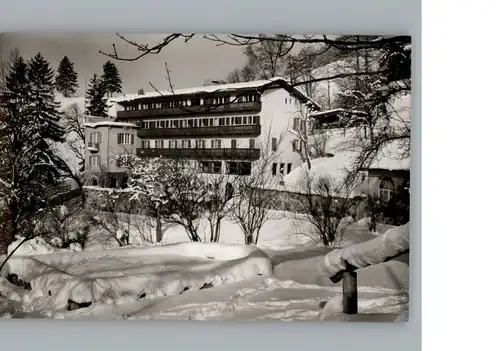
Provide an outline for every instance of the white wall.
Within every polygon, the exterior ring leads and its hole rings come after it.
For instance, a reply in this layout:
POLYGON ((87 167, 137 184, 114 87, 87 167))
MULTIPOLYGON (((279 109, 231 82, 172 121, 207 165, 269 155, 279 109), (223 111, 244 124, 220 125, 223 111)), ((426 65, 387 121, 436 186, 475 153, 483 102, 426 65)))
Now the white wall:
MULTIPOLYGON (((292 169, 298 167, 302 162, 299 153, 293 151, 292 143, 297 137, 288 131, 293 127, 293 117, 300 117, 300 105, 295 97, 290 96, 289 92, 284 89, 266 90, 262 96, 262 107, 261 116, 262 134, 259 140, 266 145, 267 134, 279 140, 280 134, 285 135, 281 143, 278 148, 278 156, 275 162, 288 164, 292 162, 292 169)), ((271 146, 270 140, 268 145, 271 146)))

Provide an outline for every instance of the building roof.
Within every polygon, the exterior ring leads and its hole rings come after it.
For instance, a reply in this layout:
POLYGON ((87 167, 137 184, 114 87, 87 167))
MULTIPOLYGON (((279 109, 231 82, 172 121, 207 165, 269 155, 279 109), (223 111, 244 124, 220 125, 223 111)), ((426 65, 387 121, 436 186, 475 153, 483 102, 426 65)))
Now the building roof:
POLYGON ((163 96, 175 96, 209 94, 219 92, 231 92, 240 90, 255 89, 260 89, 265 90, 280 87, 288 91, 302 101, 311 104, 317 111, 321 108, 319 104, 296 88, 291 85, 286 79, 279 77, 275 77, 269 79, 235 83, 221 84, 206 86, 187 88, 163 91, 147 92, 143 94, 127 95, 123 97, 115 97, 113 100, 120 104, 133 101, 149 100, 156 97, 163 96))
POLYGON ((115 122, 111 120, 107 121, 104 121, 92 123, 85 123, 84 126, 85 127, 91 128, 106 127, 129 128, 140 128, 136 125, 131 123, 121 122, 115 122))

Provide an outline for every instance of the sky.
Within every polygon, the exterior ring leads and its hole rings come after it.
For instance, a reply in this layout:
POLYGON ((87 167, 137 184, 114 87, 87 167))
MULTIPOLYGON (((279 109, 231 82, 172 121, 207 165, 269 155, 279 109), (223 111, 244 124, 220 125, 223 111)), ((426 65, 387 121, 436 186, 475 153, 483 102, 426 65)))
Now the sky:
MULTIPOLYGON (((242 67, 245 62, 245 58, 242 47, 224 45, 219 47, 214 43, 204 39, 200 36, 196 36, 186 43, 182 39, 178 39, 166 46, 159 55, 149 55, 133 62, 128 62, 112 60, 118 68, 122 78, 124 93, 137 93, 139 88, 149 92, 154 89, 149 85, 149 81, 159 90, 170 90, 165 71, 165 62, 167 62, 174 88, 183 88, 201 86, 208 79, 224 79, 231 70, 242 67)), ((65 54, 74 64, 79 77, 79 88, 76 95, 83 97, 86 83, 94 73, 101 74, 103 65, 109 58, 99 53, 99 49, 108 53, 113 50, 114 42, 120 56, 130 56, 137 52, 135 48, 123 41, 115 33, 97 34, 61 34, 47 33, 37 34, 23 33, 9 34, 1 33, 0 38, 0 55, 6 57, 12 49, 18 48, 23 57, 29 58, 40 52, 51 64, 55 71, 60 61, 65 54)), ((141 43, 156 44, 167 34, 133 34, 129 35, 120 33, 127 38, 141 43)))

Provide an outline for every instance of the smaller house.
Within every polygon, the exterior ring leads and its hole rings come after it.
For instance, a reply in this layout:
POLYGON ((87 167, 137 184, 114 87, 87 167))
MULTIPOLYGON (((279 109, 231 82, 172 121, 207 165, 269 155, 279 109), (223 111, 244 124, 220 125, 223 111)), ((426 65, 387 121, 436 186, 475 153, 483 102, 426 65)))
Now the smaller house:
POLYGON ((106 187, 121 188, 125 187, 127 183, 127 170, 118 163, 118 156, 129 153, 133 154, 140 145, 140 141, 137 137, 137 127, 135 124, 123 122, 116 122, 109 118, 102 118, 89 116, 85 125, 85 169, 86 177, 85 181, 86 185, 106 187))

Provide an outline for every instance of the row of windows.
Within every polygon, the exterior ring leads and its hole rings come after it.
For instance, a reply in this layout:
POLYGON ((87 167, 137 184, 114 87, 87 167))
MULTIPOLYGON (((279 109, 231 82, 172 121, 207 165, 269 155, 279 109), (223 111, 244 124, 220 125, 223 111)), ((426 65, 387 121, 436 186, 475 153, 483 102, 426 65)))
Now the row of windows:
POLYGON ((240 116, 236 117, 222 117, 202 118, 180 119, 173 119, 150 121, 141 121, 141 127, 146 129, 165 128, 193 128, 204 127, 221 126, 244 125, 257 125, 261 122, 259 116, 240 116))
POLYGON ((125 111, 147 110, 156 109, 174 108, 177 107, 179 108, 193 106, 217 106, 225 104, 237 103, 256 102, 261 101, 260 94, 252 93, 233 97, 228 95, 224 96, 212 97, 203 99, 199 98, 194 98, 177 100, 158 102, 138 103, 125 106, 125 111))
MULTIPOLYGON (((131 133, 118 133, 117 136, 117 144, 132 145, 134 144, 134 135, 131 133)), ((88 146, 90 146, 101 143, 101 133, 99 132, 92 132, 91 134, 90 132, 88 143, 87 141, 88 146)))
MULTIPOLYGON (((250 162, 226 162, 225 173, 231 175, 251 175, 252 166, 250 162)), ((204 173, 221 174, 223 169, 221 161, 199 161, 200 168, 200 172, 204 173)))
MULTIPOLYGON (((142 148, 148 149, 149 148, 210 148, 222 148, 222 140, 218 139, 212 139, 208 140, 202 139, 193 139, 195 140, 187 139, 179 140, 175 139, 171 139, 167 140, 163 139, 164 140, 142 140, 142 148)), ((231 148, 238 148, 238 139, 231 139, 231 148)), ((249 148, 253 150, 256 146, 255 143, 255 139, 249 139, 249 148)))

